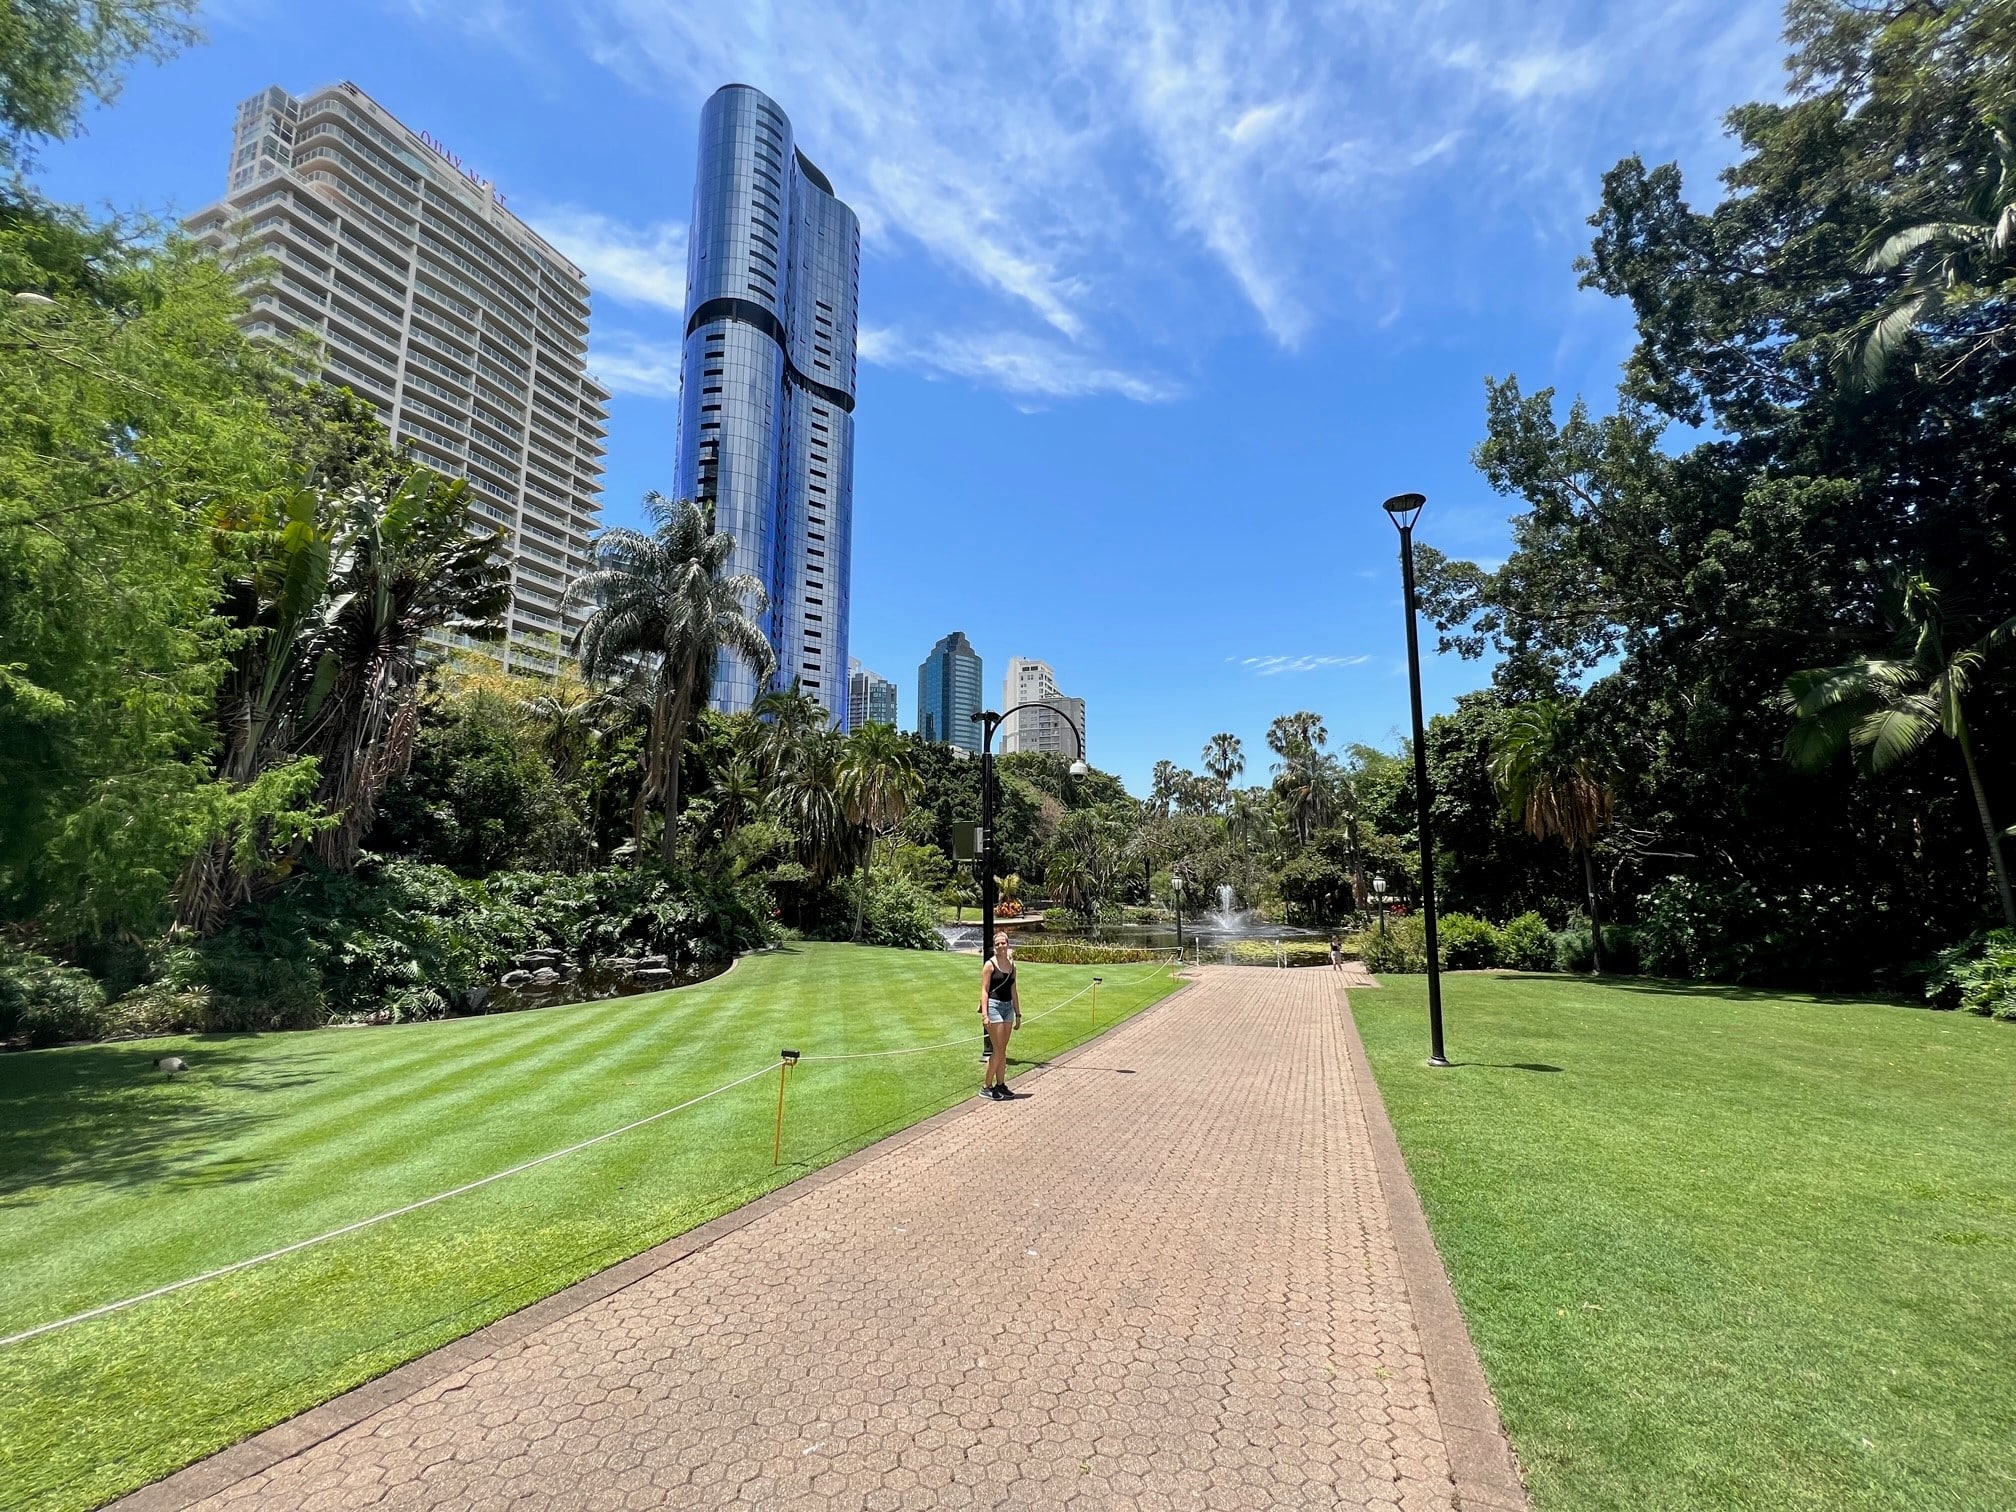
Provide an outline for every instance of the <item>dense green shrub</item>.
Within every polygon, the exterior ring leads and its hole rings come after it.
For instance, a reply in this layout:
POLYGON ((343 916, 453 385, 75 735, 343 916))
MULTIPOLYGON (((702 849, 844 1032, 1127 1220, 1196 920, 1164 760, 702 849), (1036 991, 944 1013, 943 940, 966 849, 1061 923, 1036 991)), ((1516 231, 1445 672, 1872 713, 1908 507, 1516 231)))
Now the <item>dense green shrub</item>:
POLYGON ((559 949, 581 964, 609 956, 662 954, 682 962, 721 961, 768 941, 767 905, 755 888, 684 873, 624 870, 579 874, 505 873, 482 882, 460 878, 444 866, 369 858, 354 876, 313 870, 273 898, 241 912, 221 934, 173 960, 166 978, 174 988, 206 996, 206 1028, 225 1030, 297 1028, 384 1012, 399 1020, 438 1017, 460 1009, 474 990, 490 986, 531 948, 559 949))
POLYGON ((1499 930, 1499 964, 1507 969, 1522 971, 1546 971, 1554 968, 1555 954, 1553 933, 1543 917, 1535 912, 1526 912, 1512 919, 1499 930))
POLYGON ((856 904, 861 903, 860 943, 909 949, 942 950, 944 941, 937 931, 938 906, 932 895, 916 882, 889 872, 870 872, 864 898, 860 891, 862 884, 857 873, 836 881, 826 890, 817 919, 806 932, 811 939, 853 939, 856 904))
POLYGON ((1926 976, 1925 991, 1928 1000, 1940 1006, 1957 1008, 2007 1021, 2016 1021, 2016 931, 2005 928, 1972 937, 1937 956, 1926 976))
POLYGON ((58 963, 36 953, 0 945, 0 1040, 25 1039, 29 1044, 44 1045, 102 1037, 107 1027, 106 995, 89 973, 58 963))
POLYGON ((1389 920, 1384 932, 1376 927, 1353 937, 1350 943, 1355 945, 1365 968, 1374 973, 1425 973, 1427 966, 1425 931, 1420 916, 1411 914, 1389 920))
POLYGON ((1439 916, 1437 920, 1438 952, 1442 968, 1451 970, 1484 969, 1500 964, 1500 944, 1498 930, 1485 919, 1459 912, 1439 916))
MULTIPOLYGON (((1562 972, 1587 974, 1595 968, 1591 927, 1586 920, 1579 920, 1552 935, 1554 969, 1562 972)), ((1641 958, 1637 930, 1629 926, 1605 925, 1603 933, 1605 971, 1614 974, 1635 974, 1640 970, 1641 958)))

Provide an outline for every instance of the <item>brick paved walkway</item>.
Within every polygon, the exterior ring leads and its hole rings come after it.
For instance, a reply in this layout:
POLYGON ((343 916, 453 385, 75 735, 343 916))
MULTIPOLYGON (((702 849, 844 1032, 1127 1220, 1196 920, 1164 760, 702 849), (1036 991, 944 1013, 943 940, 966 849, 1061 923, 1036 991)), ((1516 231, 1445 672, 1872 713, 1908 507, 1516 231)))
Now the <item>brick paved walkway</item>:
MULTIPOLYGON (((775 1207, 690 1255, 532 1328, 330 1434, 295 1430, 278 1461, 201 1501, 203 1508, 352 1509, 767 1507, 1511 1508, 1524 1506, 1431 1249, 1399 1232, 1383 1184, 1370 1084, 1350 1062, 1357 1040, 1331 972, 1209 968, 1188 992, 1025 1082, 1014 1105, 979 1104, 775 1207), (1465 1470, 1477 1442, 1496 1447, 1498 1483, 1465 1470), (1448 1315, 1416 1320, 1419 1297, 1448 1315)), ((134 1498, 135 1505, 182 1505, 174 1479, 134 1498)))

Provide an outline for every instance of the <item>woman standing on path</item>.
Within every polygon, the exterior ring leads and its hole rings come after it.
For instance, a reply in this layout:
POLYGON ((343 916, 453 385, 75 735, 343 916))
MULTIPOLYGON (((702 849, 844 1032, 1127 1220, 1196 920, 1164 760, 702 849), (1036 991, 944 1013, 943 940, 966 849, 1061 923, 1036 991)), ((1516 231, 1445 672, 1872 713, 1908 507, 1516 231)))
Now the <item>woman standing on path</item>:
POLYGON ((1343 957, 1341 941, 1334 933, 1329 943, 1329 959, 1332 970, 1341 973, 1343 969, 1343 957))
POLYGON ((996 1100, 1012 1100, 1013 1096, 1005 1086, 1005 1063, 1010 1034, 1022 1022, 1016 972, 1009 950, 1009 935, 1004 931, 996 934, 993 942, 994 952, 983 965, 980 1010, 990 1047, 981 1096, 996 1100))

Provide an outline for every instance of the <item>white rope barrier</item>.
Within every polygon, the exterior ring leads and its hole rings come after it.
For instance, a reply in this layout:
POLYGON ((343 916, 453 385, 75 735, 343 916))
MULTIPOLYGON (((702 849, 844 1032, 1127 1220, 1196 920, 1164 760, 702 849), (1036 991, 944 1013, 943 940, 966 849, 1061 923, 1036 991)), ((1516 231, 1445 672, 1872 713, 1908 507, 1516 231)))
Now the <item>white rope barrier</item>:
MULTIPOLYGON (((324 1243, 453 1198, 573 1154, 671 1116, 778 1070, 778 1063, 774 1063, 680 1103, 579 1142, 437 1194, 222 1267, 0 1338, 0 1349, 89 1320, 115 1313, 324 1243)), ((952 1041, 880 1051, 801 1057, 801 1063, 848 1061, 911 1055, 971 1044, 971 1031, 952 1041)), ((1090 984, 1069 998, 1023 1021, 1030 1024, 1061 1010, 1093 990, 1090 984)), ((1146 972, 1117 985, 1132 985, 1168 967, 1159 963, 1146 972)))

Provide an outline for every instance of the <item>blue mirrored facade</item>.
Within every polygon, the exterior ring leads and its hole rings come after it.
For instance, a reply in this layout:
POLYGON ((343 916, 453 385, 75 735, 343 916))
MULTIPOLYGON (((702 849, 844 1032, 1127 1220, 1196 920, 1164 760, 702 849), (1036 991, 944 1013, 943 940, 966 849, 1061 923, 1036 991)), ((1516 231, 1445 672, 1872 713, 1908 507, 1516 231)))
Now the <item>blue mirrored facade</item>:
MULTIPOLYGON (((729 85, 714 93, 703 110, 690 239, 677 463, 678 493, 712 501, 717 526, 737 539, 734 570, 753 574, 767 586, 770 605, 761 622, 777 655, 776 686, 797 683, 845 727, 848 695, 848 628, 859 241, 858 220, 815 166, 797 150, 789 120, 775 102, 749 86, 729 85)), ((713 689, 715 708, 745 710, 761 692, 754 668, 724 652, 713 689)))

